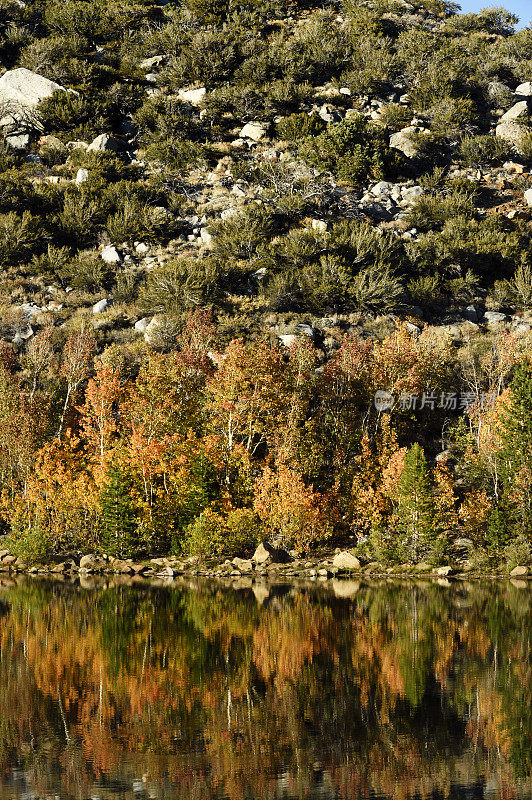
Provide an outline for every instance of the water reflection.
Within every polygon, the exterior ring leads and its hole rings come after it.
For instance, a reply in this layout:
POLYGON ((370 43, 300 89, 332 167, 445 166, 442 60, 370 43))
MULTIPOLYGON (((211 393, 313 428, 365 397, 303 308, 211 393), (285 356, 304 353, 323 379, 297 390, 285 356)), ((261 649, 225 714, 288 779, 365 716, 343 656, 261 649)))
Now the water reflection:
POLYGON ((329 588, 241 586, 231 590, 206 584, 168 587, 116 586, 87 590, 79 586, 28 582, 0 589, 0 798, 125 798, 138 800, 176 798, 249 800, 285 798, 531 798, 532 662, 532 591, 527 585, 417 585, 337 583, 329 588))

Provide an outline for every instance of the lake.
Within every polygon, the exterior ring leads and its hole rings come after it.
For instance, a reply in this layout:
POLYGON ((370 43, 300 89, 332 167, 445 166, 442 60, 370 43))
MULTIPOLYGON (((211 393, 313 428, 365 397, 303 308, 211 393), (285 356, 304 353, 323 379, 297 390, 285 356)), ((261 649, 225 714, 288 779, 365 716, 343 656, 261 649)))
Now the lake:
POLYGON ((532 798, 532 585, 524 583, 365 583, 334 581, 328 585, 224 586, 208 583, 147 584, 87 586, 26 580, 18 584, 0 583, 0 800, 41 798, 120 799, 261 800, 299 798, 495 799, 532 798))

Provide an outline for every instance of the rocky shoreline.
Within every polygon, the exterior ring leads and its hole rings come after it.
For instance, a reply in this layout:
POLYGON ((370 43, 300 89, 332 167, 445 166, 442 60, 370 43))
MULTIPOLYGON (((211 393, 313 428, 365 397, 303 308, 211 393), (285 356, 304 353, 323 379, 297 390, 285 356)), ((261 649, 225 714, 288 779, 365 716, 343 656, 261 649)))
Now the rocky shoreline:
POLYGON ((211 579, 244 588, 262 584, 305 581, 324 583, 358 580, 407 579, 430 579, 446 586, 452 580, 488 579, 493 580, 509 579, 515 582, 532 586, 532 571, 527 565, 518 565, 510 569, 499 568, 480 569, 469 563, 459 563, 436 566, 423 562, 388 565, 374 561, 364 563, 350 550, 325 551, 311 556, 301 556, 262 543, 250 559, 236 557, 231 560, 202 559, 198 556, 183 558, 175 556, 153 558, 137 561, 98 554, 71 554, 67 557, 51 559, 48 563, 27 564, 6 549, 0 550, 0 585, 3 580, 20 576, 34 576, 73 581, 78 580, 89 588, 96 577, 121 583, 155 580, 165 585, 182 578, 211 579))

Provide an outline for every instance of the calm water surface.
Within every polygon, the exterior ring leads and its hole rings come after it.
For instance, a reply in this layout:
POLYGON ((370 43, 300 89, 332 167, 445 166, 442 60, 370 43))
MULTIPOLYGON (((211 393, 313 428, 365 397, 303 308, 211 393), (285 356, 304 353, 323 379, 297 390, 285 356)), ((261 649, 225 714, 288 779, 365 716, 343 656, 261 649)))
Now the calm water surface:
POLYGON ((126 798, 133 800, 188 798, 195 800, 267 800, 281 798, 494 798, 532 798, 532 589, 525 584, 417 585, 336 583, 331 587, 223 588, 208 584, 151 587, 135 585, 94 588, 27 581, 18 585, 0 585, 0 799, 126 798))

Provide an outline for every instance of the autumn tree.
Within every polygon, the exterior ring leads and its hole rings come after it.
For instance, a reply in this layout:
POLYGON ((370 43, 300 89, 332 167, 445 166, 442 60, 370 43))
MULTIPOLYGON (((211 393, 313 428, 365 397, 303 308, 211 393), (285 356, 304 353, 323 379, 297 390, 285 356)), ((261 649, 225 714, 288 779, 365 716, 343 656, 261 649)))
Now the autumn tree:
POLYGON ((66 385, 66 391, 59 425, 56 438, 61 439, 67 413, 72 399, 83 382, 87 378, 95 347, 95 340, 91 332, 82 327, 79 331, 70 331, 63 350, 61 365, 61 373, 66 385))

